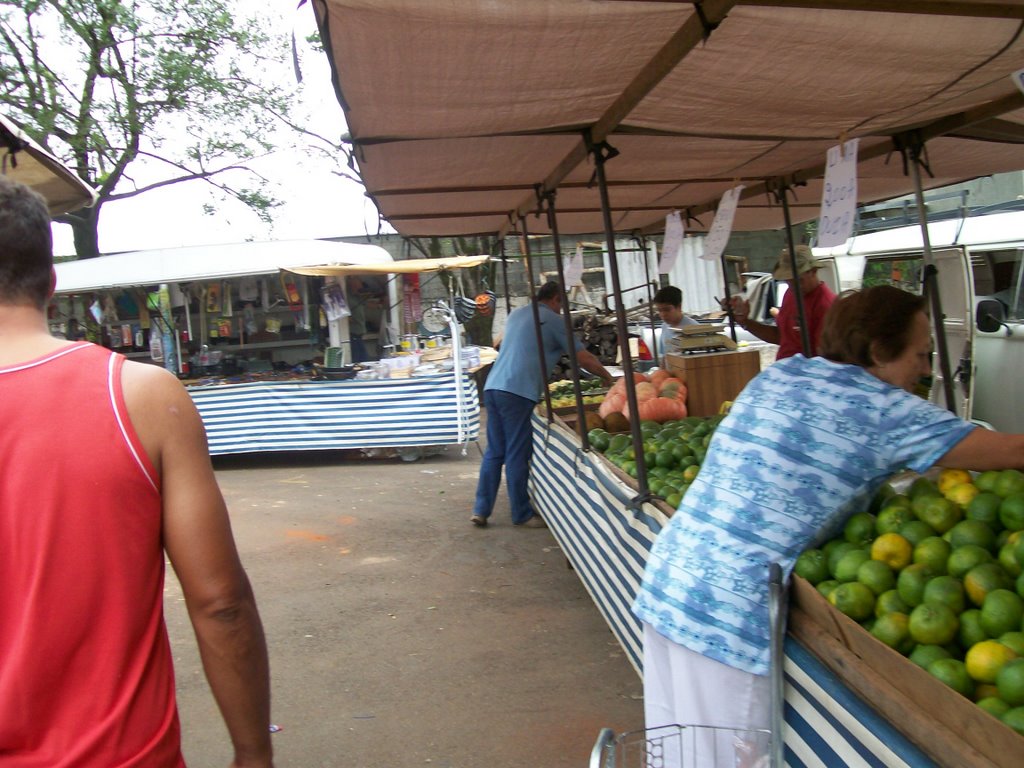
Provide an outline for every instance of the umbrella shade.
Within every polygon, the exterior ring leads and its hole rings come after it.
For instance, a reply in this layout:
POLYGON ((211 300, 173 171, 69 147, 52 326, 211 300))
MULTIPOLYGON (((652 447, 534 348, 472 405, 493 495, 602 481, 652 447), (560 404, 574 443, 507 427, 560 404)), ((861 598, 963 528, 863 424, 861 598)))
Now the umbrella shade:
POLYGON ((55 216, 95 204, 97 197, 96 192, 57 159, 22 132, 9 120, 0 115, 0 172, 5 177, 26 185, 40 194, 47 200, 51 215, 55 216))

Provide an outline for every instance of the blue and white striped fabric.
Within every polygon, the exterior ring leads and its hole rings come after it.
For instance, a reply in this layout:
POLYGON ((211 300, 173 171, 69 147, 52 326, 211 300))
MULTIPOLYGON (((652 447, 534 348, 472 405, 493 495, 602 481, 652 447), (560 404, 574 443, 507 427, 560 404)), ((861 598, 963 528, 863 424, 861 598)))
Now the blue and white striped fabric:
MULTIPOLYGON (((583 453, 576 435, 534 413, 534 448, 530 484, 531 500, 550 527, 552 533, 638 674, 642 675, 642 628, 630 607, 641 580, 649 550, 668 518, 653 505, 644 505, 638 510, 628 508, 637 491, 620 480, 598 456, 583 453)), ((881 718, 792 637, 786 639, 784 669, 785 680, 784 727, 785 764, 794 768, 832 768, 839 766, 910 768, 934 768, 934 764, 890 723, 881 718)))
POLYGON ((642 629, 630 607, 640 584, 648 553, 658 532, 668 519, 656 506, 646 504, 635 510, 628 506, 637 492, 621 482, 601 460, 583 453, 575 435, 562 428, 553 426, 534 412, 534 453, 531 465, 530 491, 531 501, 548 524, 590 595, 619 641, 637 672, 642 669, 642 629))
POLYGON ((192 387, 188 390, 205 424, 211 455, 268 451, 283 451, 415 446, 464 443, 479 438, 480 408, 476 385, 465 373, 458 388, 454 373, 419 378, 369 381, 301 381, 259 382, 192 387))
POLYGON ((784 671, 786 685, 784 715, 785 764, 794 768, 831 768, 838 766, 873 768, 935 768, 936 764, 911 743, 890 723, 882 718, 848 689, 845 685, 798 642, 790 638, 786 641, 784 671))

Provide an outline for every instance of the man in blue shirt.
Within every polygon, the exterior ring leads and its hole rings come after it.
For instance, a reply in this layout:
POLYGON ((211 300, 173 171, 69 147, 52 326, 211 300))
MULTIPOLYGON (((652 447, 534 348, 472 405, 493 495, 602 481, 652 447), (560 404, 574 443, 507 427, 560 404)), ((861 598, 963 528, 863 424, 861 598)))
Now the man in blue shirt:
MULTIPOLYGON (((525 528, 545 528, 546 524, 530 505, 527 487, 533 445, 530 418, 535 405, 540 401, 545 383, 541 368, 532 306, 528 305, 512 311, 507 319, 498 357, 487 378, 484 394, 487 424, 487 446, 481 465, 472 522, 479 527, 486 526, 495 502, 504 464, 513 525, 525 528)), ((550 371, 562 355, 569 353, 569 341, 562 316, 562 293, 558 283, 549 280, 537 291, 536 298, 546 370, 550 371)), ((595 356, 583 348, 582 342, 573 339, 579 366, 602 379, 609 386, 613 378, 595 356)))

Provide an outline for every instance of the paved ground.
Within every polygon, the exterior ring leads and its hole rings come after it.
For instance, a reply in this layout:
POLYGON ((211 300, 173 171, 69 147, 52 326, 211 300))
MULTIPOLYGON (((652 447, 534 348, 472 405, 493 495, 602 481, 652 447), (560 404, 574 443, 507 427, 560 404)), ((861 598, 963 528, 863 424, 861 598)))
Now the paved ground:
MULTIPOLYGON (((473 443, 464 457, 458 447, 419 461, 353 458, 351 454, 319 453, 221 458, 215 463, 244 562, 255 587, 270 646, 273 683, 273 720, 284 729, 274 736, 278 767, 351 766, 357 768, 500 768, 518 766, 585 768, 598 729, 607 725, 618 732, 642 727, 641 682, 548 531, 513 529, 504 498, 487 529, 475 529, 468 521, 480 452, 473 443)), ((224 768, 231 758, 226 734, 202 674, 177 582, 170 572, 166 592, 168 624, 176 662, 185 754, 191 768, 224 768)))

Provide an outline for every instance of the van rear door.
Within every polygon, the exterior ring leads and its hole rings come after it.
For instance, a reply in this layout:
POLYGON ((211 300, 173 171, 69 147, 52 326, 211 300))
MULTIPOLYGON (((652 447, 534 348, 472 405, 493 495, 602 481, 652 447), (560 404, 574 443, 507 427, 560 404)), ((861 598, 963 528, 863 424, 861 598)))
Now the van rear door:
MULTIPOLYGON (((937 284, 944 317, 942 325, 945 333, 956 415, 969 420, 972 414, 974 375, 973 348, 973 302, 974 289, 971 269, 968 256, 961 246, 933 250, 932 253, 937 272, 937 284)), ((937 353, 933 361, 933 382, 929 399, 941 407, 948 407, 937 353)))

